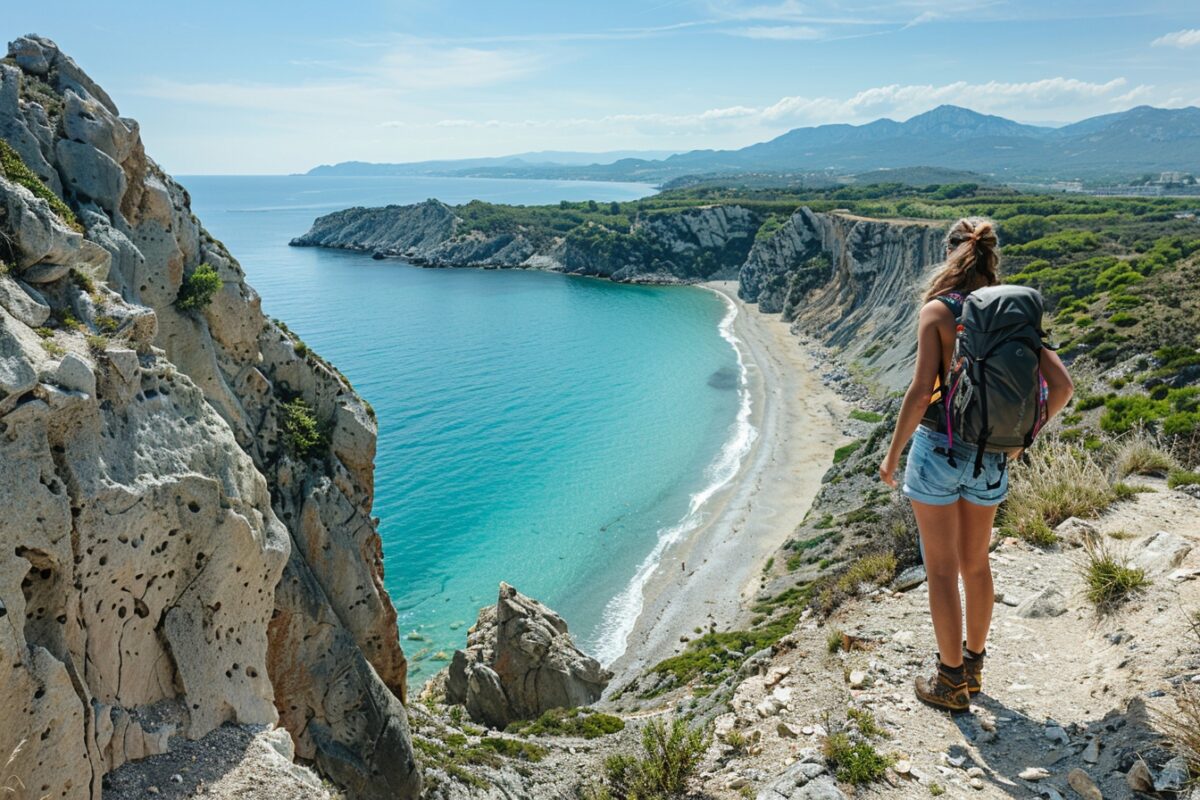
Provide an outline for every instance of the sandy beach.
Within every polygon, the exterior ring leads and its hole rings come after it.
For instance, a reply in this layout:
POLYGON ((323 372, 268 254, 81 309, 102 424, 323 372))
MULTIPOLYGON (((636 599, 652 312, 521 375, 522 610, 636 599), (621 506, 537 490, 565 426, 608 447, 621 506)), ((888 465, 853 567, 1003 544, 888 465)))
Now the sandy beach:
POLYGON ((734 625, 757 590, 764 563, 783 544, 806 513, 832 460, 833 449, 848 440, 841 432, 840 421, 848 410, 843 400, 821 382, 819 372, 808 353, 777 314, 764 314, 737 298, 737 283, 730 281, 703 284, 733 301, 739 309, 732 328, 746 369, 752 401, 750 419, 758 434, 735 477, 708 501, 702 526, 668 549, 643 591, 643 609, 628 640, 626 652, 610 666, 617 674, 610 686, 618 689, 641 670, 684 649, 680 636, 692 637, 694 629, 715 623, 719 630, 734 625))

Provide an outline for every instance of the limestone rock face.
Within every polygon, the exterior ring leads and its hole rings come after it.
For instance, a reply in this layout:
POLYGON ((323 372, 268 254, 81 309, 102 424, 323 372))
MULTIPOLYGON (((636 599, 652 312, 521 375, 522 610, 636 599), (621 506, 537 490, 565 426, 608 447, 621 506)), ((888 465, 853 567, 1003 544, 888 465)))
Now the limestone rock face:
POLYGON ((513 720, 534 718, 548 710, 588 705, 598 700, 613 674, 574 646, 564 620, 539 602, 523 595, 507 583, 501 583, 497 606, 483 608, 468 637, 468 648, 455 652, 447 676, 447 702, 464 705, 472 719, 495 728, 503 728, 513 720))
POLYGON ((61 217, 24 187, 0 176, 0 257, 10 269, 0 279, 0 550, 0 616, 14 623, 0 627, 0 751, 6 756, 23 740, 16 767, 25 784, 56 797, 99 798, 102 775, 124 762, 163 751, 172 732, 197 739, 226 721, 246 724, 282 723, 295 739, 295 750, 359 798, 414 798, 421 790, 403 707, 406 665, 383 580, 379 537, 372 516, 375 419, 346 380, 312 353, 298 354, 291 334, 265 317, 236 260, 199 225, 185 192, 144 153, 138 127, 51 41, 30 35, 10 44, 11 63, 0 64, 0 134, 34 172, 72 208, 76 219, 61 217), (290 455, 280 429, 282 403, 300 397, 332 432, 330 449, 300 460, 290 455), (205 309, 181 313, 173 304, 184 276, 204 262, 213 266, 225 284, 205 309))
POLYGON ((740 295, 769 312, 782 312, 794 328, 814 335, 828 345, 845 348, 851 358, 871 349, 865 360, 881 369, 874 377, 885 386, 897 389, 911 377, 904 371, 915 353, 914 319, 922 283, 927 270, 942 257, 942 227, 919 222, 896 222, 866 219, 846 214, 816 212, 801 207, 770 237, 760 237, 739 272, 740 295))

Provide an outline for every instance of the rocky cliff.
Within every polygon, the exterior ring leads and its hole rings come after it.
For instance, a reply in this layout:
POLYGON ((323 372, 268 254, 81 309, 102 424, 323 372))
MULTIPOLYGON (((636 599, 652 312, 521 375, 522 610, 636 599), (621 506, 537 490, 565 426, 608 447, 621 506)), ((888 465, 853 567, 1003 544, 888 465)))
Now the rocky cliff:
POLYGON ((357 797, 414 797, 420 792, 403 703, 406 670, 392 607, 383 587, 379 537, 371 516, 375 424, 371 411, 336 370, 294 343, 288 331, 266 318, 238 263, 191 213, 187 194, 144 153, 136 121, 121 117, 112 99, 50 41, 30 35, 14 41, 0 67, 0 459, 0 549, 0 671, 0 762, 36 796, 99 798, 104 774, 124 762, 171 748, 172 737, 201 738, 223 723, 280 723, 291 733, 297 752, 357 797), (221 286, 204 307, 183 310, 176 298, 203 264, 214 269, 221 286), (288 432, 299 414, 323 433, 316 447, 297 447, 288 432))
POLYGON ((837 349, 846 361, 857 360, 876 370, 871 379, 890 388, 898 388, 910 377, 905 372, 915 354, 914 313, 925 272, 942 257, 943 225, 924 221, 890 221, 869 219, 841 213, 819 213, 801 207, 769 237, 760 237, 741 268, 739 276, 740 295, 768 312, 781 312, 794 327, 837 349))
POLYGON ((318 246, 369 252, 379 258, 396 257, 417 265, 439 267, 532 268, 639 283, 688 283, 711 279, 732 278, 750 250, 763 217, 739 205, 700 206, 667 213, 646 214, 633 220, 626 232, 586 223, 564 234, 514 222, 478 226, 466 220, 454 208, 434 199, 415 205, 348 209, 317 218, 308 232, 290 242, 294 246, 318 246))

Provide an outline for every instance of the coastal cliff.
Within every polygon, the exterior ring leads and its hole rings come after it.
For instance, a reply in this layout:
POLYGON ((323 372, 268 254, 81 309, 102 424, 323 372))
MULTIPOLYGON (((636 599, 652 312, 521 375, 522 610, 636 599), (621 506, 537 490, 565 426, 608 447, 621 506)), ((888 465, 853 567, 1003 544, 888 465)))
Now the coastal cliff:
POLYGON ((224 723, 284 726, 301 758, 312 762, 355 798, 416 797, 421 788, 404 706, 406 665, 383 579, 379 536, 371 515, 376 428, 372 411, 341 375, 264 314, 238 263, 192 214, 187 193, 145 154, 136 121, 120 116, 114 101, 49 40, 30 35, 13 41, 0 67, 0 491, 6 513, 0 520, 0 618, 0 668, 4 672, 0 759, 37 796, 100 798, 105 774, 130 760, 168 751, 179 738, 200 739, 224 723), (204 303, 185 303, 198 277, 214 273, 220 284, 204 303))
POLYGON ((567 230, 548 229, 516 219, 471 220, 469 213, 475 204, 456 208, 432 199, 415 205, 348 209, 317 218, 308 232, 292 240, 292 246, 317 246, 368 252, 379 258, 396 257, 420 266, 539 269, 634 283, 687 283, 732 277, 752 246, 763 215, 736 205, 699 206, 672 212, 640 215, 618 227, 586 221, 567 230))
POLYGON ((781 313, 794 329, 836 349, 845 361, 858 361, 873 372, 871 380, 892 389, 900 388, 909 377, 904 371, 915 351, 912 323, 924 274, 942 257, 944 224, 926 221, 868 219, 845 213, 818 213, 804 206, 793 213, 771 236, 760 237, 739 271, 739 295, 769 313, 781 313))

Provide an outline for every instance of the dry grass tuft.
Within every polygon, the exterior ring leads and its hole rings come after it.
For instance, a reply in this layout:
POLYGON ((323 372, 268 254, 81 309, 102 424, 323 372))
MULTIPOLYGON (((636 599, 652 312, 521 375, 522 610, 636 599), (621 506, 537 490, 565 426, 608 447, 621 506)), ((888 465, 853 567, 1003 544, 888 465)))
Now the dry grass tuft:
POLYGON ((1174 469, 1178 467, 1178 462, 1172 454, 1157 438, 1143 430, 1138 430, 1121 438, 1117 444, 1113 464, 1114 477, 1119 480, 1130 475, 1147 475, 1165 477, 1174 469))
POLYGON ((1031 451, 1029 463, 1014 463, 1011 467, 1009 496, 1001 511, 1000 526, 1005 535, 1011 535, 1041 546, 1049 546, 1058 540, 1052 529, 1069 517, 1093 517, 1115 501, 1115 494, 1101 467, 1091 455, 1059 439, 1050 438, 1038 443, 1031 451))
POLYGON ((1188 765, 1189 772, 1193 779, 1200 779, 1200 689, 1184 684, 1178 688, 1174 697, 1176 708, 1175 712, 1159 712, 1155 714, 1155 720, 1159 729, 1167 738, 1173 751, 1184 758, 1188 765))
POLYGON ((1087 598, 1102 612, 1111 610, 1130 598, 1134 594, 1148 586, 1150 582, 1143 570, 1130 567, 1126 558, 1114 553, 1102 542, 1085 542, 1084 551, 1085 556, 1080 565, 1080 572, 1085 584, 1087 598))

